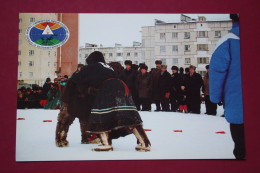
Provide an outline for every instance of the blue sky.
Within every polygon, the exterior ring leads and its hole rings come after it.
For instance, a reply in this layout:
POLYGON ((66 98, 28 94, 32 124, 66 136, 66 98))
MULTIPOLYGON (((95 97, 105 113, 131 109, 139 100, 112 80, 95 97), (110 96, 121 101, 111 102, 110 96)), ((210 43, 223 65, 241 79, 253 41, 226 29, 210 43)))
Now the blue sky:
MULTIPOLYGON (((133 41, 141 42, 141 27, 146 26, 153 26, 155 19, 162 20, 166 22, 180 22, 180 14, 111 14, 113 13, 107 14, 84 14, 80 14, 79 19, 80 24, 79 25, 79 42, 80 46, 84 46, 85 43, 91 43, 99 45, 101 44, 105 47, 114 47, 115 43, 121 44, 124 46, 132 46, 133 41)), ((229 20, 229 14, 184 14, 198 20, 198 16, 205 16, 209 20, 229 20)))

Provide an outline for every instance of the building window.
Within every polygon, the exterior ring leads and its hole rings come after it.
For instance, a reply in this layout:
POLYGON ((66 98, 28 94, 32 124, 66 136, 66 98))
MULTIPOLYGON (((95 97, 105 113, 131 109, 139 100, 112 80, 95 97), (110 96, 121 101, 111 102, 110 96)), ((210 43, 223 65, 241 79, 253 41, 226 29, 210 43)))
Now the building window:
POLYGON ((112 57, 114 55, 111 53, 109 53, 109 57, 112 57))
POLYGON ((79 55, 80 59, 82 56, 80 53, 79 55))
POLYGON ((166 58, 161 58, 162 64, 165 65, 166 65, 166 58))
POLYGON ((19 78, 23 77, 22 76, 22 72, 19 72, 19 78))
POLYGON ((19 46, 21 44, 21 40, 19 40, 19 46))
POLYGON ((35 22, 35 18, 30 18, 30 22, 35 22))
POLYGON ((89 57, 88 56, 88 54, 85 54, 85 58, 89 57))
POLYGON ((215 37, 219 38, 220 36, 221 38, 221 31, 215 31, 215 37))
POLYGON ((190 45, 185 45, 185 52, 190 52, 190 45))
POLYGON ((50 51, 48 51, 48 56, 50 56, 50 51))
POLYGON ((21 55, 21 50, 19 50, 18 53, 18 55, 21 55))
POLYGON ((22 29, 19 29, 19 34, 23 33, 22 32, 22 29))
POLYGON ((173 53, 174 52, 178 51, 178 46, 177 45, 173 45, 172 48, 173 53))
POLYGON ((173 64, 178 64, 178 58, 173 58, 173 64))
POLYGON ((33 61, 29 61, 28 64, 30 67, 34 66, 34 62, 33 61))
POLYGON ((57 52, 55 50, 54 55, 55 56, 57 56, 57 52))
POLYGON ((175 39, 179 38, 178 37, 178 33, 177 32, 173 32, 172 34, 172 38, 175 39))
POLYGON ((160 46, 160 52, 166 52, 166 46, 160 46))
POLYGON ((134 54, 135 57, 138 57, 138 53, 136 51, 134 54))
POLYGON ((33 78, 33 72, 29 72, 29 78, 33 78))
POLYGON ((22 23, 22 18, 19 18, 19 23, 22 23))
POLYGON ((54 67, 57 67, 57 62, 54 62, 54 67))
POLYGON ((34 54, 34 50, 29 50, 29 56, 33 56, 34 54))
POLYGON ((104 58, 106 55, 104 52, 103 54, 104 58))
POLYGON ((138 61, 134 61, 134 64, 138 65, 138 61))
POLYGON ((142 47, 145 47, 145 41, 146 40, 142 39, 142 47))
POLYGON ((122 56, 122 53, 117 53, 117 56, 122 56))
POLYGON ((209 64, 209 57, 201 57, 197 58, 197 63, 200 64, 209 64))
POLYGON ((130 56, 130 53, 128 51, 127 56, 130 56))
POLYGON ((165 33, 160 33, 160 39, 165 39, 165 33))
POLYGON ((190 32, 185 32, 184 34, 184 38, 187 39, 191 38, 190 37, 190 32))
POLYGON ((197 37, 203 38, 208 37, 208 32, 206 31, 198 31, 197 33, 197 37))
POLYGON ((197 50, 202 51, 208 51, 208 44, 198 44, 197 46, 197 50))
POLYGON ((174 25, 174 29, 178 28, 176 27, 178 26, 174 25))
POLYGON ((48 62, 48 67, 50 67, 50 62, 48 62))
POLYGON ((21 61, 18 61, 18 66, 21 66, 21 61))
POLYGON ((185 64, 190 64, 190 58, 185 58, 185 64))

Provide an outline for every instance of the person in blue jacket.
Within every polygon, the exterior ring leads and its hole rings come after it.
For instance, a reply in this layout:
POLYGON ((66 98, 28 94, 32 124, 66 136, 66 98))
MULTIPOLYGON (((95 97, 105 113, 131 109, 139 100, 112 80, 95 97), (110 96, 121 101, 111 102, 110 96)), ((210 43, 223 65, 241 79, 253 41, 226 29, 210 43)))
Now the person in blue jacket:
POLYGON ((210 62, 209 86, 210 92, 210 100, 214 103, 218 103, 223 102, 225 112, 225 116, 226 120, 230 123, 230 127, 231 135, 235 145, 233 152, 236 159, 245 159, 245 151, 244 128, 243 112, 242 91, 241 69, 240 52, 240 46, 239 23, 239 14, 230 14, 230 18, 232 19, 232 28, 228 34, 224 36, 218 41, 210 62))

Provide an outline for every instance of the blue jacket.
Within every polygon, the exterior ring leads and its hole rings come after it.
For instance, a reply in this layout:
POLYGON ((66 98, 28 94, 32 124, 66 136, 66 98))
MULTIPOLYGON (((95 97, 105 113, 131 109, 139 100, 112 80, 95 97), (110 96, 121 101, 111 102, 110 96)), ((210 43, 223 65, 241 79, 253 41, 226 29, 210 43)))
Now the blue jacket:
POLYGON ((224 36, 219 40, 217 44, 214 52, 211 58, 210 65, 209 78, 210 100, 215 103, 223 102, 225 113, 225 117, 228 122, 234 124, 244 124, 243 115, 242 88, 241 73, 240 48, 239 27, 239 23, 234 23, 230 32, 230 33, 224 36))

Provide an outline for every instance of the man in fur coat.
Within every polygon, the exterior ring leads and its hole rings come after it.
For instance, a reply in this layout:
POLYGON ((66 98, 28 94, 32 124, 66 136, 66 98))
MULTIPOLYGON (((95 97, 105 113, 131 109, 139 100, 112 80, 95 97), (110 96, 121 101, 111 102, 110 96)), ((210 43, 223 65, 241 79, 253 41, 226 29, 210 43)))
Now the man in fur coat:
MULTIPOLYGON (((137 137, 138 143, 136 150, 143 151, 150 151, 150 142, 142 126, 142 121, 140 116, 136 109, 131 95, 128 88, 125 83, 118 79, 117 75, 110 66, 106 64, 102 52, 95 51, 89 55, 86 61, 88 65, 83 67, 80 72, 74 73, 70 80, 71 84, 79 88, 77 90, 83 99, 81 104, 86 109, 78 113, 82 116, 80 120, 85 126, 85 130, 86 132, 99 134, 102 143, 103 144, 93 148, 94 151, 109 151, 113 150, 112 144, 112 140, 132 133, 137 137), (92 100, 92 105, 88 107, 86 99, 91 98, 92 100), (89 95, 92 97, 85 97, 89 95), (84 117, 84 112, 86 113, 84 117)), ((66 103, 67 99, 63 99, 64 103, 62 109, 63 114, 67 115, 67 118, 58 120, 62 122, 65 121, 66 126, 64 130, 62 129, 58 136, 63 137, 63 134, 69 127, 72 117, 70 112, 71 104, 66 103)), ((64 93, 64 95, 69 95, 72 93, 64 93)))

